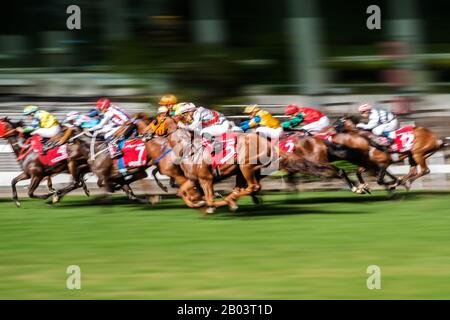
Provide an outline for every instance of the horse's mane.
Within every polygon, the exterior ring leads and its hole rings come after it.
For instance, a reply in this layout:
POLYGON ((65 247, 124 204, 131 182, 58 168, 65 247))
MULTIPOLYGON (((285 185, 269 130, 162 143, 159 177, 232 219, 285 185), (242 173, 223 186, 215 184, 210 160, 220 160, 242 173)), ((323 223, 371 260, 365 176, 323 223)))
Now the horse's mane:
POLYGON ((349 120, 355 124, 359 123, 360 121, 360 117, 355 115, 352 115, 344 117, 348 120, 349 120))
POLYGON ((152 119, 152 117, 146 113, 144 112, 140 112, 135 114, 134 113, 133 118, 141 120, 148 121, 152 119))

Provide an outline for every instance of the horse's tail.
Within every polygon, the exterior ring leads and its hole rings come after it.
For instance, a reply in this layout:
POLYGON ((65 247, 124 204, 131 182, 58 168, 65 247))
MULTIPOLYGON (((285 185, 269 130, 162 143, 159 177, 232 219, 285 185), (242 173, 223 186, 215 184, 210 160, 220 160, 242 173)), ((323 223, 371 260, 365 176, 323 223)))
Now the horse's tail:
POLYGON ((450 146, 450 137, 443 137, 438 140, 438 149, 442 149, 450 146))

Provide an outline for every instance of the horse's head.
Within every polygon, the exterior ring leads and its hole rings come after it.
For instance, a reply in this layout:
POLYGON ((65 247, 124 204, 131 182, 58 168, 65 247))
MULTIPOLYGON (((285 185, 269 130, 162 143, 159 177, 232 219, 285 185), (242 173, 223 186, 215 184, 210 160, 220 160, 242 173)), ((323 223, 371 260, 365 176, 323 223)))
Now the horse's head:
POLYGON ((333 127, 337 133, 341 133, 345 132, 354 131, 356 128, 356 123, 358 123, 358 121, 356 117, 352 116, 343 116, 345 117, 341 117, 334 122, 333 127))
POLYGON ((13 122, 7 117, 5 117, 0 119, 0 138, 6 138, 10 137, 14 134, 16 134, 15 128, 16 128, 23 125, 22 121, 17 122, 13 122))

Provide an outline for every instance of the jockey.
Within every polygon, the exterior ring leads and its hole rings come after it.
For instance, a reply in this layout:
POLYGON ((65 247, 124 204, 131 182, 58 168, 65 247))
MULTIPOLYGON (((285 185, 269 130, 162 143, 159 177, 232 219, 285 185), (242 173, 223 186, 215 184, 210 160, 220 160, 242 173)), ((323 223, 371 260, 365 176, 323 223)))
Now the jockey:
POLYGON ((152 131, 152 133, 158 136, 163 136, 167 134, 167 128, 165 122, 170 112, 169 108, 165 106, 160 106, 157 111, 157 115, 155 119, 151 122, 150 127, 152 131))
POLYGON ((303 125, 297 129, 306 131, 311 134, 315 133, 319 133, 323 131, 331 124, 328 117, 318 110, 312 108, 306 107, 299 107, 294 104, 289 104, 285 110, 285 114, 291 118, 289 120, 282 123, 283 129, 287 130, 291 130, 301 125, 303 125))
POLYGON ((256 132, 268 138, 277 139, 282 134, 283 130, 278 119, 272 116, 272 114, 265 110, 263 110, 257 105, 250 105, 245 108, 244 113, 249 114, 250 120, 242 122, 240 126, 243 131, 256 127, 256 132))
POLYGON ((110 100, 106 98, 101 98, 96 102, 97 109, 103 116, 102 120, 96 125, 89 129, 89 131, 104 134, 105 139, 111 143, 111 145, 115 147, 116 151, 112 156, 113 159, 123 156, 123 154, 118 144, 119 137, 113 136, 123 124, 124 125, 131 118, 127 112, 115 105, 111 104, 110 100))
POLYGON ((182 103, 178 108, 175 116, 182 116, 178 123, 178 127, 192 131, 213 142, 215 136, 219 136, 225 133, 229 130, 230 126, 229 122, 222 113, 202 107, 197 107, 192 103, 182 103))
POLYGON ((159 105, 162 106, 167 107, 167 108, 170 112, 170 114, 171 116, 175 114, 176 111, 174 107, 176 106, 178 100, 177 100, 176 96, 175 96, 171 94, 167 94, 163 96, 162 96, 159 102, 159 105))
POLYGON ((29 105, 24 108, 23 114, 29 118, 32 122, 30 126, 23 128, 20 127, 15 129, 19 132, 28 133, 32 135, 38 135, 44 138, 51 138, 55 136, 61 132, 61 128, 58 122, 55 117, 50 113, 44 110, 40 110, 37 106, 33 105, 29 105))
POLYGON ((369 120, 367 124, 361 123, 357 124, 357 128, 370 131, 377 136, 385 136, 383 140, 377 142, 383 146, 388 146, 392 144, 392 141, 389 137, 389 132, 397 130, 399 126, 398 120, 394 114, 381 108, 372 107, 370 104, 366 103, 359 106, 358 109, 362 117, 369 120))
POLYGON ((99 114, 98 110, 95 109, 91 109, 87 115, 83 115, 76 111, 74 112, 69 112, 64 120, 62 124, 63 125, 70 128, 75 126, 79 127, 83 129, 89 129, 93 127, 99 123, 100 121, 99 114))

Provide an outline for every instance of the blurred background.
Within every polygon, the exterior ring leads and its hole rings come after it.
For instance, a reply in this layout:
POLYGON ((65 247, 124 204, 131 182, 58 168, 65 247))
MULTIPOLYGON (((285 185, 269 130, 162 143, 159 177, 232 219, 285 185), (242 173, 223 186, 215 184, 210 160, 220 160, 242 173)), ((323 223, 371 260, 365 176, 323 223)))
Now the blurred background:
MULTIPOLYGON (((0 25, 0 114, 18 118, 24 104, 35 103, 53 112, 61 119, 67 111, 89 109, 99 96, 108 96, 132 112, 145 110, 153 113, 159 98, 164 93, 173 93, 181 100, 186 100, 220 109, 230 116, 240 119, 243 105, 258 102, 281 117, 285 104, 294 103, 318 107, 331 117, 355 113, 357 104, 364 102, 376 103, 397 113, 403 123, 429 127, 440 135, 450 135, 447 128, 450 118, 450 40, 448 14, 450 10, 450 2, 443 0, 347 1, 279 0, 112 0, 106 1, 21 0, 5 4, 0 25), (71 14, 65 11, 71 4, 81 8, 81 30, 68 30, 66 23, 71 14), (367 13, 369 5, 378 5, 381 15, 380 29, 368 30, 367 21, 373 12, 367 13)), ((0 155, 0 171, 16 171, 10 154, 3 151, 0 155)), ((439 153, 434 159, 438 165, 447 163, 447 154, 439 153)), ((450 170, 442 165, 438 174, 446 176, 450 170)))

